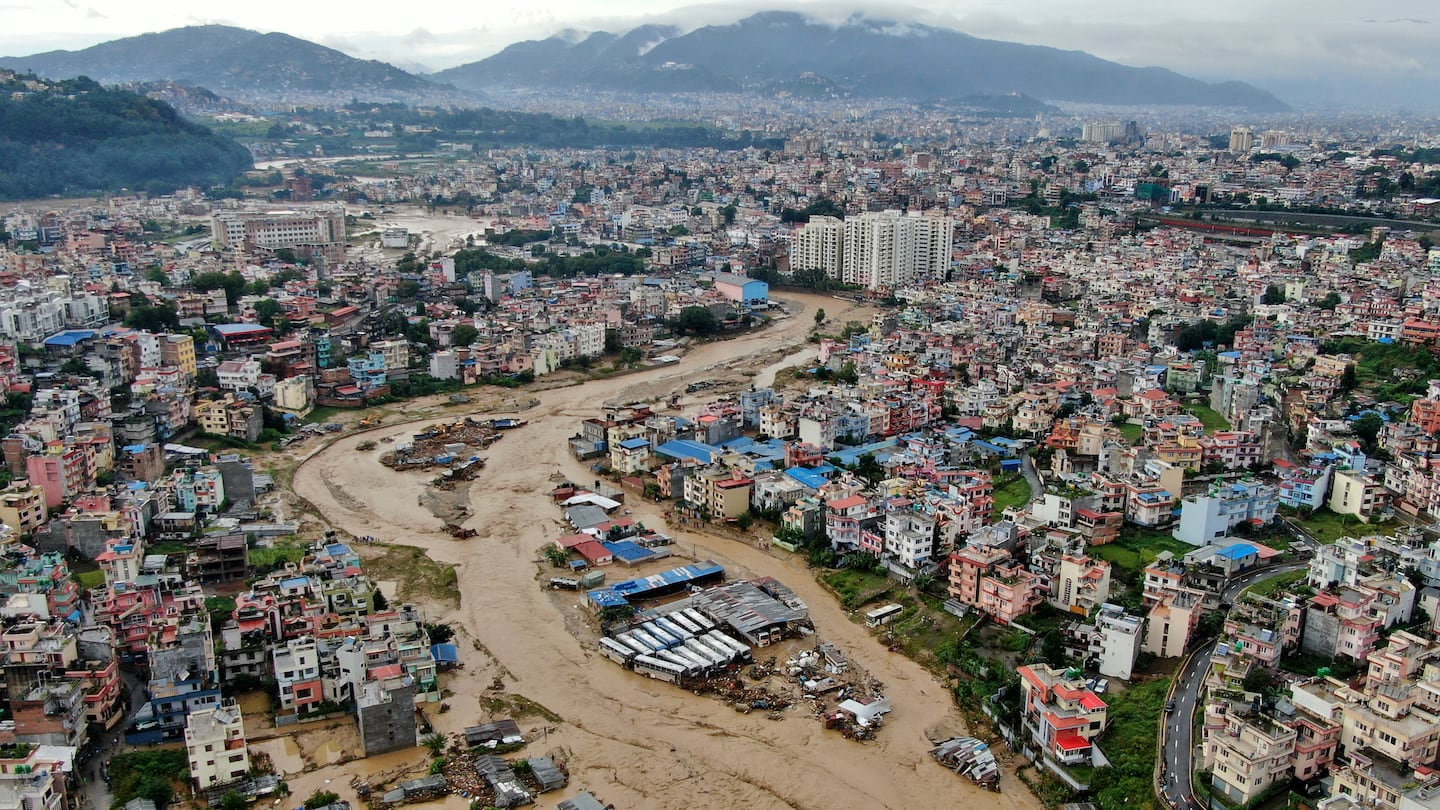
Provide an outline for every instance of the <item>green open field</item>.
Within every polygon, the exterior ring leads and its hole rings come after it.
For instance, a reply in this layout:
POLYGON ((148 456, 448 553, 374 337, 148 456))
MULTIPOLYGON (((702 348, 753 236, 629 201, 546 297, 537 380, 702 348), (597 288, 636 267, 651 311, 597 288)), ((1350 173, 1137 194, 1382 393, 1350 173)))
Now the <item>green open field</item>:
POLYGON ((1022 506, 1030 502, 1031 494, 1030 485, 1024 476, 1016 473, 1012 478, 996 483, 994 491, 994 515, 998 516, 1007 508, 1013 506, 1022 506))
POLYGON ((1352 515, 1343 515, 1323 508, 1313 512, 1307 519, 1293 518, 1321 543, 1332 544, 1341 537, 1348 536, 1355 537, 1369 535, 1391 536, 1402 526, 1394 521, 1379 523, 1364 523, 1352 515))
POLYGON ((1191 551, 1196 547, 1175 539, 1164 531, 1127 528, 1116 542, 1089 547, 1088 553, 1092 556, 1109 562, 1116 567, 1133 571, 1141 570, 1155 560, 1160 552, 1170 551, 1180 556, 1191 551))
POLYGON ((1196 404, 1191 404, 1184 407, 1185 411, 1199 418, 1207 432, 1219 430, 1229 430, 1232 426, 1220 413, 1204 405, 1196 404))

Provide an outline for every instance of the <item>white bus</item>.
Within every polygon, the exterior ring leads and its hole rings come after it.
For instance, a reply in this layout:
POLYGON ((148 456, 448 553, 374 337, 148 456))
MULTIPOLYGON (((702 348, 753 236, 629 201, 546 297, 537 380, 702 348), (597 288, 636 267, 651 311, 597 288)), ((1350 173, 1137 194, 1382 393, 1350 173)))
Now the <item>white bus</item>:
POLYGON ((669 652, 678 656, 688 662, 699 671, 703 671, 712 668, 714 664, 709 657, 702 656, 688 645, 677 647, 669 652))
POLYGON ((872 628, 881 626, 888 623, 897 617, 903 612, 903 606, 894 603, 871 610, 866 613, 866 626, 872 628))
POLYGON ((724 633, 718 630, 707 634, 706 638, 714 642, 719 642, 730 648, 742 660, 749 660, 751 656, 751 650, 748 646, 724 633))
POLYGON ((678 684, 685 674, 687 668, 652 656, 640 655, 633 660, 632 665, 635 671, 649 677, 678 684))
POLYGON ((693 637, 695 634, 687 630, 682 627, 677 623, 667 618, 662 617, 654 620, 654 624, 667 632, 683 641, 693 637))
POLYGON ((703 659, 709 668, 720 667, 730 662, 731 656, 722 654, 710 646, 702 644, 700 639, 691 639, 684 647, 676 649, 686 651, 696 657, 703 659))
POLYGON ((715 629, 715 624, 705 616, 697 610, 693 608, 687 608, 682 611, 684 615, 697 625, 701 629, 706 631, 715 629))
POLYGON ((668 649, 670 645, 643 629, 637 628, 629 631, 632 637, 654 650, 668 649))
POLYGON ((697 624, 688 618, 681 611, 677 611, 664 617, 689 632, 692 636, 700 634, 703 630, 697 624))
POLYGON ((601 654, 622 666, 629 663, 638 653, 626 645, 613 639, 601 637, 598 643, 601 654))
POLYGON ((619 635, 615 639, 629 648, 636 654, 650 654, 654 650, 640 641, 634 638, 629 632, 619 635))

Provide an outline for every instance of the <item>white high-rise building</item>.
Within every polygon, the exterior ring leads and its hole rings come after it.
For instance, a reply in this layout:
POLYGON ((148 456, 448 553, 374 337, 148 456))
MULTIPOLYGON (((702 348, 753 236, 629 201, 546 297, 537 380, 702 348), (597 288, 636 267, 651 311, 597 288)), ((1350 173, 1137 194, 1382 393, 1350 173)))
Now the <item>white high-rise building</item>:
POLYGON ((845 221, 842 281, 871 289, 892 288, 924 280, 943 279, 949 269, 953 244, 954 223, 950 219, 913 212, 906 214, 892 211, 866 213, 845 221))
POLYGON ((795 233, 790 250, 790 272, 800 271, 823 270, 829 278, 841 278, 843 263, 842 258, 845 233, 845 222, 838 218, 826 216, 813 216, 806 225, 795 233))
POLYGON ((1231 129, 1228 151, 1235 154, 1247 153, 1254 148, 1254 134, 1251 128, 1244 126, 1237 126, 1231 129))

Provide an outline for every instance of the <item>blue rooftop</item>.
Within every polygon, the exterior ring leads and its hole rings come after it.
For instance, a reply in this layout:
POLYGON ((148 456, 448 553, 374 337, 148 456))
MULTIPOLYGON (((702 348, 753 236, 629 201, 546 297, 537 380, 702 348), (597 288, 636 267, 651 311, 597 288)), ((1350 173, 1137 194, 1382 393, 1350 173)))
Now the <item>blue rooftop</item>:
POLYGON ((459 660, 458 646, 452 643, 432 644, 432 657, 438 663, 457 663, 459 660))
POLYGON ((67 330, 43 340, 44 345, 56 347, 71 347, 83 341, 96 337, 97 333, 92 330, 67 330))
POLYGON ((649 440, 641 437, 624 440, 618 443, 619 447, 631 450, 643 448, 649 446, 649 440))
POLYGON ((700 442, 689 440, 671 440, 654 449, 656 453, 675 459, 696 458, 701 464, 709 464, 713 462, 719 451, 716 447, 700 442))
POLYGON ((626 540, 615 542, 602 542, 603 546, 616 558, 631 562, 647 559, 654 556, 654 552, 639 545, 633 541, 626 540))
POLYGON ((1228 559, 1235 560, 1258 554, 1258 549, 1253 545, 1249 543, 1236 543, 1216 551, 1216 555, 1228 559))
MULTIPOLYGON (((819 468, 791 467, 784 471, 786 475, 804 486, 813 489, 818 489, 828 483, 828 473, 823 471, 819 468)), ((832 470, 835 469, 829 465, 824 465, 832 470)))

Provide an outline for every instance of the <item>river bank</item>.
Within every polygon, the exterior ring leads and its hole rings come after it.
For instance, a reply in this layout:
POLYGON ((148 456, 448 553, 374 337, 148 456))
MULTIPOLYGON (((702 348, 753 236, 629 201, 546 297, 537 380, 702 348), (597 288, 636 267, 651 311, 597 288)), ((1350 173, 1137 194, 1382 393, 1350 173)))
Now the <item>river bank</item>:
MULTIPOLYGON (((437 618, 456 626, 467 667, 448 682, 452 711, 431 718, 446 732, 482 721, 498 705, 529 707, 516 696, 545 708, 521 719, 522 727, 543 738, 529 747, 539 754, 553 749, 571 764, 572 788, 587 788, 620 807, 876 807, 941 808, 973 800, 986 807, 1031 808, 1039 804, 1013 776, 1006 777, 1000 794, 988 793, 931 762, 927 735, 960 734, 964 725, 945 688, 918 664, 886 651, 815 582, 803 559, 713 533, 672 526, 666 529, 689 554, 783 581, 808 603, 816 629, 883 683, 895 706, 878 741, 861 745, 824 730, 801 712, 780 722, 738 713, 716 702, 624 671, 579 644, 565 624, 584 610, 578 600, 556 600, 536 585, 538 550, 564 531, 560 513, 545 496, 558 478, 587 482, 594 476, 567 453, 567 439, 606 402, 656 401, 682 391, 682 405, 712 398, 724 388, 683 396, 687 383, 733 376, 764 384, 780 369, 814 358, 806 342, 815 308, 824 306, 833 322, 868 321, 872 310, 827 295, 787 296, 793 315, 761 332, 697 347, 680 364, 618 378, 526 394, 538 401, 523 413, 529 424, 488 449, 487 464, 470 491, 472 541, 453 540, 420 498, 431 475, 393 472, 377 462, 381 449, 357 452, 359 442, 408 435, 431 420, 393 425, 346 437, 312 453, 294 472, 293 490, 337 529, 425 549, 435 561, 457 565, 461 607, 437 618)), ((351 777, 368 770, 361 760, 291 779, 292 789, 303 798, 311 781, 342 794, 351 777)), ((648 526, 666 526, 662 505, 636 502, 629 507, 648 526)))

